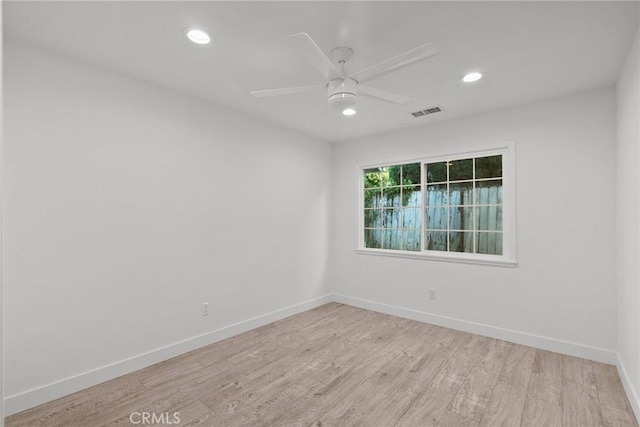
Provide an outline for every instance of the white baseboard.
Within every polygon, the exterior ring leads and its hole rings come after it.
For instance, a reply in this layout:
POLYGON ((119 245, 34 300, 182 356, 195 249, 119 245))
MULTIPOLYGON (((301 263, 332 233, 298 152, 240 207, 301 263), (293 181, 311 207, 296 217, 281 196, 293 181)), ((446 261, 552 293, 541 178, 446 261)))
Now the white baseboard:
POLYGON ((388 314, 463 331, 600 362, 617 365, 625 388, 637 417, 640 412, 638 395, 629 382, 625 369, 616 352, 613 351, 487 325, 424 312, 339 294, 329 294, 268 313, 197 336, 153 350, 148 352, 20 393, 8 396, 4 400, 4 415, 7 416, 118 377, 196 349, 301 312, 308 310, 333 301, 388 314))
POLYGON ((467 332, 546 350, 604 363, 616 365, 618 358, 615 351, 555 339, 502 328, 424 312, 339 294, 333 294, 334 300, 338 302, 374 311, 467 332))
POLYGON ((178 342, 126 359, 20 393, 8 396, 4 400, 4 415, 7 416, 101 383, 210 344, 270 323, 333 301, 332 294, 319 297, 277 310, 197 336, 178 342))
POLYGON ((621 379, 622 383, 631 405, 635 415, 638 422, 640 422, 640 396, 630 380, 627 371, 623 362, 618 355, 617 366, 618 372, 621 379))

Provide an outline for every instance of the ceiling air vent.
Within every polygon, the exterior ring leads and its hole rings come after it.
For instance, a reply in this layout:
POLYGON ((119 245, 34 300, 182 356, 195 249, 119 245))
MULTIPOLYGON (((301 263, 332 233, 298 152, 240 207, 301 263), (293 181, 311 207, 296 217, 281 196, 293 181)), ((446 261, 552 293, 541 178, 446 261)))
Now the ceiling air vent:
POLYGON ((444 111, 444 109, 440 106, 436 106, 434 107, 433 107, 411 113, 414 117, 418 117, 432 114, 444 111))

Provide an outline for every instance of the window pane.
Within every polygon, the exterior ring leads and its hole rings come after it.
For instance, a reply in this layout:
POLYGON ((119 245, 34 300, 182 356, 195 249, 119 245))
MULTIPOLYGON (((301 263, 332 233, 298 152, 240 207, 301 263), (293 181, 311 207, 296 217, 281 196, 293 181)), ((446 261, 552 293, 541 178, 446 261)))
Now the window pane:
POLYGON ((502 230, 502 206, 486 206, 482 207, 476 207, 476 230, 489 230, 491 231, 502 230))
POLYGON ((427 208, 427 220, 426 229, 447 230, 447 215, 448 207, 438 207, 436 208, 427 208))
POLYGON ((502 204, 503 199, 502 194, 502 180, 492 180, 486 181, 476 182, 476 204, 502 204))
POLYGON ((400 209, 383 209, 383 222, 382 224, 383 228, 400 228, 400 219, 399 215, 400 209))
POLYGON ((382 225, 382 218, 381 214, 382 210, 378 209, 365 209, 364 214, 364 228, 380 228, 382 225))
POLYGON ((403 250, 414 251, 421 251, 421 229, 413 229, 409 230, 405 229, 403 232, 403 237, 402 246, 403 250))
POLYGON ((436 184, 434 185, 428 185, 426 193, 427 200, 426 201, 426 205, 431 206, 442 206, 448 204, 447 189, 447 184, 436 184))
POLYGON ((391 187, 387 188, 383 188, 382 191, 383 196, 382 197, 382 202, 384 207, 399 207, 401 202, 400 194, 401 192, 400 187, 391 187))
POLYGON ((421 186, 418 185, 414 186, 402 187, 402 198, 403 206, 411 206, 420 207, 422 203, 422 192, 420 187, 421 186))
POLYGON ((449 252, 458 252, 473 253, 473 232, 449 232, 449 252))
POLYGON ((400 250, 401 248, 402 230, 396 229, 382 229, 382 245, 383 249, 387 249, 400 250))
POLYGON ((374 168, 372 169, 368 169, 364 171, 364 184, 365 188, 382 187, 382 174, 379 168, 374 168))
POLYGON ((476 179, 490 178, 497 177, 502 177, 502 155, 497 155, 488 157, 476 158, 476 179))
POLYGON ((450 205, 473 205, 473 199, 472 197, 473 193, 473 181, 468 182, 456 183, 449 185, 449 201, 450 205))
POLYGON ((365 190, 364 195, 364 207, 366 208, 381 207, 381 189, 376 189, 374 190, 365 190))
POLYGON ((404 229, 415 228, 419 229, 422 227, 421 220, 421 208, 406 208, 402 210, 402 225, 404 229))
POLYGON ((473 230, 473 207, 451 207, 449 213, 450 211, 450 217, 449 228, 452 230, 473 230))
POLYGON ((443 251, 447 251, 447 231, 426 231, 426 249, 428 250, 443 251))
POLYGON ((486 254, 498 255, 502 255, 503 250, 502 245, 503 244, 501 232, 477 232, 477 253, 486 254))
POLYGON ((463 159, 449 162, 449 180, 452 181, 473 179, 473 159, 463 159))
POLYGON ((400 165, 396 165, 394 166, 390 166, 386 168, 386 169, 388 176, 388 183, 386 183, 386 185, 393 186, 397 186, 401 185, 401 170, 402 166, 400 165))
POLYGON ((420 184, 420 171, 421 163, 414 163, 412 164, 407 164, 402 166, 402 185, 415 184, 420 184))
POLYGON ((428 183, 437 182, 443 182, 447 180, 447 162, 440 162, 438 163, 430 163, 426 165, 426 177, 428 183))
POLYGON ((382 248, 381 239, 381 234, 382 230, 378 229, 365 229, 364 232, 365 248, 382 248))

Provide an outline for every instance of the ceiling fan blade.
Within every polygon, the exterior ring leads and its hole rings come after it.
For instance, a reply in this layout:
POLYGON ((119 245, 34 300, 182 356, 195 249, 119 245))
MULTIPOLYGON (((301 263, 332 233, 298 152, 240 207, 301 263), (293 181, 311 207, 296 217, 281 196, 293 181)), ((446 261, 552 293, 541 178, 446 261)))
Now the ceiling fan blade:
POLYGON ((313 40, 308 34, 303 32, 287 36, 296 46, 310 63, 328 79, 334 76, 342 74, 336 65, 313 40))
POLYGON ((405 52, 362 70, 351 76, 361 83, 372 80, 399 69, 435 55, 439 52, 430 42, 405 52))
POLYGON ((363 85, 359 85, 358 90, 359 94, 365 96, 376 99, 395 104, 404 105, 412 99, 409 97, 385 91, 381 90, 368 86, 363 85))
POLYGON ((318 89, 322 86, 319 85, 315 85, 311 86, 306 86, 292 87, 272 89, 256 91, 251 91, 250 94, 257 98, 270 97, 294 94, 308 92, 318 89))

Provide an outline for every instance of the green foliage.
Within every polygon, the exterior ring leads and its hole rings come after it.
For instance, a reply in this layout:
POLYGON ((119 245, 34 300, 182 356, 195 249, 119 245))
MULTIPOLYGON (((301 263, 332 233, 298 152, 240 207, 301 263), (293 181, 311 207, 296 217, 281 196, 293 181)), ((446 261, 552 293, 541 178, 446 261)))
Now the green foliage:
POLYGON ((369 169, 364 171, 365 188, 375 188, 384 187, 388 185, 389 179, 388 172, 387 168, 383 167, 381 168, 369 169))
POLYGON ((473 159, 469 158, 470 159, 464 159, 452 161, 449 162, 449 181, 469 180, 473 179, 473 159))
POLYGON ((439 162, 437 163, 430 163, 426 165, 427 182, 431 183, 438 182, 443 182, 447 180, 447 162, 439 162))
MULTIPOLYGON (((411 195, 411 192, 418 188, 420 183, 420 163, 413 164, 399 165, 369 169, 364 171, 364 185, 366 189, 384 189, 384 196, 389 202, 401 194, 402 187, 402 204, 406 205, 411 195)), ((378 193, 371 191, 365 191, 365 206, 372 206, 374 195, 378 196, 378 193)), ((383 197, 381 192, 378 197, 383 197)))
POLYGON ((497 155, 481 158, 476 158, 476 179, 498 177, 502 177, 502 155, 497 155))
POLYGON ((416 163, 412 164, 402 165, 402 179, 403 185, 419 184, 421 175, 421 167, 420 163, 416 163))
MULTIPOLYGON (((474 176, 473 166, 474 162, 472 158, 446 162, 428 163, 426 167, 427 183, 435 183, 449 181, 471 180, 474 176)), ((502 155, 479 157, 475 159, 475 178, 480 179, 498 177, 502 177, 502 155)))

